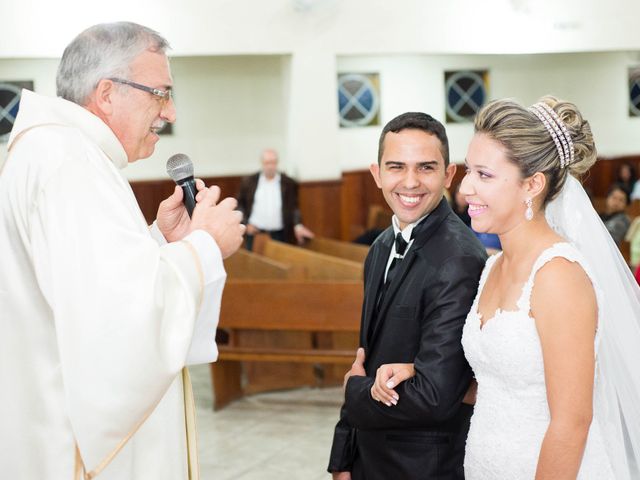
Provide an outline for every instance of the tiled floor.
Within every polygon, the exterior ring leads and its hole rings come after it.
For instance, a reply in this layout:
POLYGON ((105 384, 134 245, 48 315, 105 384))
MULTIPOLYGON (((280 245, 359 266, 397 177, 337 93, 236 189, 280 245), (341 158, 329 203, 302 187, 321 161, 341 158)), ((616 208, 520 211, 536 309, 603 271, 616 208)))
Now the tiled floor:
POLYGON ((242 399, 217 412, 212 411, 212 394, 208 364, 190 368, 197 408, 200 470, 202 480, 273 480, 277 479, 326 480, 330 478, 326 470, 334 426, 337 420, 342 396, 341 388, 321 389, 305 389, 256 395, 242 399))

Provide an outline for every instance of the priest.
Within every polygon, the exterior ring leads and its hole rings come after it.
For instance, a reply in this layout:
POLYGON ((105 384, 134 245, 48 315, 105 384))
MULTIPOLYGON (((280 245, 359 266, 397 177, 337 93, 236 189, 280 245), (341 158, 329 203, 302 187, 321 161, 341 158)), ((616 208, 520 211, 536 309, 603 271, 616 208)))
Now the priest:
POLYGON ((24 90, 0 179, 0 381, 0 477, 25 480, 46 479, 196 479, 198 474, 195 450, 193 399, 185 365, 216 361, 215 332, 226 274, 221 261, 239 248, 244 230, 234 199, 219 200, 220 190, 198 182, 197 204, 191 219, 183 206, 181 188, 160 204, 155 223, 148 227, 122 171, 129 163, 152 155, 162 126, 176 119, 166 41, 155 31, 137 24, 123 22, 93 26, 80 34, 65 49, 56 78, 58 98, 48 98, 24 90))

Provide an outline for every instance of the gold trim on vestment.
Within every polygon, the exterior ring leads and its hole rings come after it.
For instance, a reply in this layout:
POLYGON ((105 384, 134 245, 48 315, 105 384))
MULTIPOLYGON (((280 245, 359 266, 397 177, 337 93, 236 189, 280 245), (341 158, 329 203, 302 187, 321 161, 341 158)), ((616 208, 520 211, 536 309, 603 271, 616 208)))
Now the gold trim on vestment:
MULTIPOLYGON (((199 480, 199 465, 197 447, 197 436, 196 421, 195 402, 188 367, 183 367, 182 374, 183 394, 185 418, 185 430, 187 450, 187 458, 188 480, 199 480)), ((155 406, 133 430, 116 448, 96 469, 91 472, 84 474, 84 480, 91 480, 101 473, 117 454, 136 431, 147 419, 150 414, 155 408, 155 406)), ((82 461, 78 447, 76 442, 76 452, 75 473, 74 480, 82 480, 82 475, 85 470, 82 461)))
POLYGON ((199 480, 199 468, 197 444, 197 436, 196 419, 195 404, 190 375, 187 367, 184 367, 182 371, 185 412, 185 420, 187 447, 187 454, 188 476, 189 480, 199 480))
POLYGON ((74 480, 83 480, 84 465, 83 465, 78 446, 76 441, 75 446, 75 459, 74 476, 74 480))
MULTIPOLYGON (((197 451, 197 434, 195 422, 195 405, 189 373, 187 367, 183 367, 182 374, 183 392, 185 416, 185 431, 187 443, 187 463, 189 480, 199 480, 199 467, 197 451)), ((119 452, 133 435, 147 419, 157 406, 157 403, 118 445, 94 470, 84 475, 84 480, 91 480, 101 473, 119 452)), ((187 241, 182 241, 194 257, 200 282, 200 290, 197 308, 199 312, 203 301, 204 293, 204 273, 202 269, 199 255, 193 245, 187 241)))
POLYGON ((107 455, 103 461, 99 464, 97 468, 92 471, 85 474, 85 480, 90 480, 94 478, 102 472, 115 457, 130 439, 148 418, 158 405, 157 402, 143 417, 141 421, 132 429, 116 447, 111 453, 107 455))
POLYGON ((49 123, 45 124, 40 124, 29 127, 19 133, 13 140, 11 144, 7 150, 7 156, 4 162, 0 167, 0 176, 4 168, 8 162, 11 151, 15 145, 18 141, 18 140, 22 138, 24 134, 38 127, 43 126, 61 126, 61 124, 53 123, 49 123))
MULTIPOLYGON (((199 480, 199 468, 197 452, 197 435, 195 423, 195 403, 188 369, 184 367, 182 373, 183 392, 185 415, 185 425, 187 445, 187 457, 189 480, 199 480)), ((75 444, 74 480, 92 480, 102 472, 148 418, 162 400, 164 396, 143 416, 141 421, 132 429, 116 447, 93 471, 87 473, 77 442, 75 444)), ((195 249, 190 243, 185 241, 185 243, 195 259, 200 282, 200 290, 198 306, 198 311, 203 303, 204 289, 204 274, 201 267, 199 255, 195 249)), ((9 159, 11 150, 24 134, 35 128, 43 126, 56 126, 61 124, 50 123, 36 125, 28 128, 19 133, 12 142, 4 162, 0 169, 1 174, 9 159)))

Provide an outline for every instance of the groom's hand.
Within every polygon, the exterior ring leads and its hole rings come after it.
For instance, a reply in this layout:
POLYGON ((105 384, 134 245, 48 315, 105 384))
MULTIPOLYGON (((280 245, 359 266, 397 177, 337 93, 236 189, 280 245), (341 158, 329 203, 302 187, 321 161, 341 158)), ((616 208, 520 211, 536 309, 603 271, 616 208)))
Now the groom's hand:
POLYGON ((364 368, 365 354, 365 350, 361 347, 357 349, 357 350, 355 359, 350 370, 346 373, 344 377, 343 388, 346 388, 347 380, 352 376, 366 376, 366 372, 364 368))

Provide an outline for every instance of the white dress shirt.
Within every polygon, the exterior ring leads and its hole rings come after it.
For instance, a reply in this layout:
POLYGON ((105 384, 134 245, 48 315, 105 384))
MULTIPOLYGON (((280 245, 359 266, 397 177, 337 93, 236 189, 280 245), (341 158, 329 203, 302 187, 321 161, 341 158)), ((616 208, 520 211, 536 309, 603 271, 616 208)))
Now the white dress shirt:
POLYGON ((282 202, 281 176, 278 172, 273 179, 268 179, 261 172, 258 182, 256 190, 251 214, 248 220, 249 223, 264 231, 276 231, 281 230, 285 227, 283 223, 282 202))
MULTIPOLYGON (((394 239, 398 233, 402 233, 402 237, 408 244, 402 257, 403 259, 406 255, 411 247, 414 240, 411 236, 413 229, 429 215, 427 214, 419 219, 415 222, 407 225, 404 229, 401 229, 396 215, 393 215, 392 220, 392 224, 394 231, 394 239)), ((385 271, 385 281, 386 283, 387 274, 392 261, 397 256, 399 257, 396 251, 395 242, 394 240, 392 248, 387 263, 385 271)))

